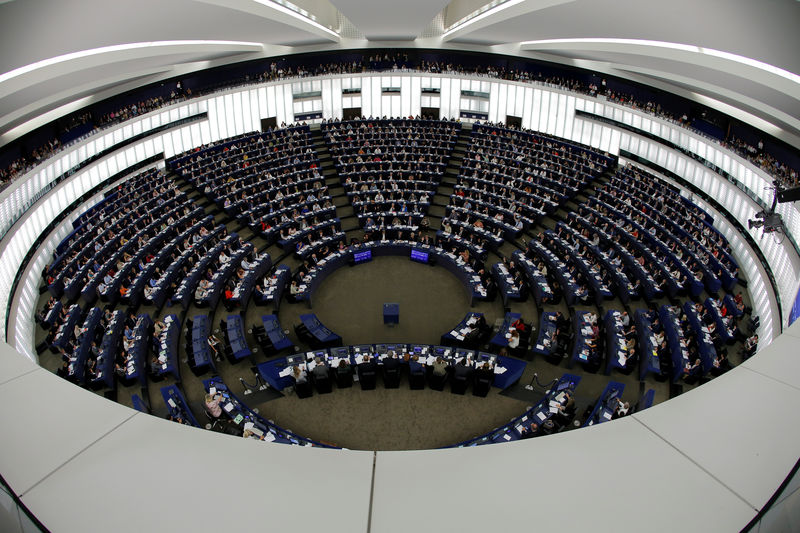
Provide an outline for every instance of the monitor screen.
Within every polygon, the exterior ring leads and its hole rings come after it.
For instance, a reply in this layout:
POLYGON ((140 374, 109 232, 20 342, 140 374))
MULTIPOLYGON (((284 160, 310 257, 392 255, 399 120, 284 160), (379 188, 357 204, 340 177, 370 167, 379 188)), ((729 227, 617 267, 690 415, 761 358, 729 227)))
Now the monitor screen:
POLYGON ((429 254, 427 252, 423 252, 418 250, 412 249, 411 251, 410 258, 411 260, 423 263, 428 263, 429 258, 429 254))
POLYGON ((365 251, 355 252, 353 257, 356 264, 371 261, 372 257, 372 250, 367 250, 365 251))

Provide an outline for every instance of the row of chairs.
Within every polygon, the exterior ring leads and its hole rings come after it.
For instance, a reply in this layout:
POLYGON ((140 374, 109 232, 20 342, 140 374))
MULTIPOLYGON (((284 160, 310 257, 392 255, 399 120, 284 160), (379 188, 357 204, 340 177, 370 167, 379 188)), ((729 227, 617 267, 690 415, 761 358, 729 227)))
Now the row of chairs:
MULTIPOLYGON (((473 378, 464 376, 457 376, 451 372, 441 375, 435 375, 428 369, 422 367, 417 371, 410 371, 408 377, 410 390, 423 390, 427 384, 430 389, 443 391, 449 381, 452 394, 464 395, 471 384, 473 395, 481 397, 487 396, 492 384, 490 379, 478 375, 473 378)), ((310 375, 308 380, 295 384, 294 390, 299 398, 306 398, 312 396, 315 388, 318 394, 332 393, 332 386, 334 382, 337 388, 343 389, 352 387, 354 383, 354 374, 352 366, 344 365, 340 367, 329 369, 327 376, 310 375)), ((395 389, 399 388, 402 376, 402 368, 399 364, 391 367, 384 365, 381 369, 376 365, 357 365, 355 375, 362 390, 375 390, 379 373, 386 389, 395 389)))

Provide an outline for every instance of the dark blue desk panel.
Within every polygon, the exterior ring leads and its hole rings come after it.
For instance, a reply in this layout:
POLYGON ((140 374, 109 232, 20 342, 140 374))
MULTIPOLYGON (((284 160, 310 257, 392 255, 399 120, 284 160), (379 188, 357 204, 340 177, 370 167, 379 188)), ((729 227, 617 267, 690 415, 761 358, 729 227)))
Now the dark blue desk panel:
POLYGON ((211 326, 210 321, 207 315, 197 315, 192 318, 191 343, 191 352, 190 356, 191 366, 194 372, 199 375, 211 369, 216 372, 214 360, 208 341, 211 334, 211 326))
POLYGON ((147 383, 147 371, 148 359, 152 342, 152 331, 153 323, 148 314, 142 314, 137 316, 137 323, 134 329, 134 341, 133 346, 129 352, 130 359, 127 364, 123 380, 127 385, 136 380, 144 387, 147 383))
POLYGON ((179 417, 189 422, 189 424, 195 427, 201 427, 191 410, 183 394, 176 385, 170 385, 161 388, 160 392, 170 415, 174 418, 179 417))
POLYGON ((666 338, 670 353, 671 368, 670 375, 670 379, 672 383, 677 383, 679 379, 683 376, 684 370, 689 363, 687 343, 678 316, 670 306, 664 305, 659 309, 659 314, 666 338))
POLYGON ((556 346, 556 342, 555 335, 558 328, 556 321, 557 316, 556 312, 543 312, 540 319, 540 324, 538 334, 535 345, 532 348, 533 353, 546 357, 553 355, 553 351, 556 346))
POLYGON ((535 263, 520 250, 516 250, 511 254, 514 260, 523 270, 528 281, 528 286, 536 301, 537 305, 541 306, 547 303, 556 303, 555 295, 547 279, 536 266, 535 263))
POLYGON ((263 291, 262 293, 255 292, 255 301, 257 305, 272 306, 276 313, 279 309, 283 293, 290 281, 291 277, 291 269, 286 265, 280 265, 270 277, 266 279, 266 286, 262 287, 263 291))
POLYGON ((48 330, 54 325, 56 320, 60 315, 61 310, 63 307, 62 301, 56 301, 46 315, 42 323, 42 327, 47 330, 48 330))
POLYGON ((642 396, 639 402, 638 401, 636 412, 639 412, 652 406, 654 402, 655 393, 655 389, 648 389, 642 396))
POLYGON ((606 366, 606 375, 609 375, 613 369, 618 369, 622 371, 627 372, 632 364, 630 361, 620 362, 620 356, 629 357, 626 341, 621 320, 621 313, 616 310, 608 310, 603 320, 605 334, 606 366))
POLYGON ((285 388, 294 386, 294 380, 292 376, 280 376, 280 372, 287 367, 287 358, 281 357, 256 365, 257 372, 269 386, 278 391, 283 391, 285 388))
POLYGON ((260 283, 264 275, 271 269, 272 265, 271 257, 267 253, 263 253, 261 257, 257 259, 254 267, 250 270, 246 270, 244 278, 238 282, 233 291, 233 295, 229 302, 230 304, 245 308, 249 301, 255 285, 260 283))
POLYGON ((153 337, 154 349, 156 356, 156 363, 151 366, 152 372, 158 378, 164 374, 170 374, 174 376, 176 381, 180 381, 180 377, 178 359, 178 343, 180 335, 180 322, 175 314, 164 317, 164 321, 167 326, 166 330, 162 334, 161 339, 153 337))
POLYGON ((716 350, 708 330, 702 323, 691 302, 684 302, 684 312, 686 313, 689 324, 696 341, 699 355, 701 360, 702 375, 703 376, 713 368, 713 363, 716 358, 716 350))
POLYGON ((265 433, 269 432, 274 435, 275 439, 267 438, 273 442, 298 445, 331 448, 336 448, 295 434, 265 419, 251 409, 232 392, 218 376, 203 381, 204 387, 207 392, 213 387, 223 396, 223 400, 220 404, 223 414, 227 416, 242 429, 249 422, 256 428, 265 433), (242 418, 237 422, 238 415, 242 418))
POLYGON ((276 315, 262 315, 262 323, 266 334, 273 346, 276 352, 289 348, 294 345, 286 335, 276 315))
POLYGON ((522 299, 522 288, 514 282, 513 273, 510 273, 503 263, 499 262, 492 265, 491 270, 492 277, 500 290, 504 307, 508 307, 510 301, 518 301, 522 299))
POLYGON ((733 331, 727 328, 724 323, 721 311, 721 307, 716 299, 710 297, 705 300, 704 305, 705 307, 712 316, 716 325, 717 332, 726 344, 731 344, 735 341, 735 337, 733 331))
POLYGON ((638 308, 634 314, 634 321, 637 333, 641 360, 639 376, 642 382, 648 374, 652 373, 655 376, 661 376, 661 366, 657 351, 657 348, 650 320, 647 317, 646 311, 638 308))
POLYGON ((73 336, 75 327, 81 319, 82 314, 82 310, 78 304, 72 304, 67 312, 64 320, 57 328, 50 347, 52 353, 58 353, 60 348, 66 348, 67 344, 73 336))
POLYGON ((466 337, 474 328, 478 321, 484 315, 481 313, 468 312, 456 327, 447 333, 441 336, 441 344, 448 346, 462 346, 466 337))
POLYGON ((323 345, 341 345, 342 338, 330 330, 321 323, 315 314, 300 314, 300 319, 303 324, 315 339, 323 345))
POLYGON ((591 413, 582 426, 587 427, 596 424, 602 423, 611 420, 611 419, 625 388, 624 384, 612 381, 607 384, 599 397, 591 413))
MULTIPOLYGON (((89 378, 85 372, 86 364, 90 355, 91 345, 95 338, 97 329, 103 316, 103 312, 99 307, 94 307, 89 310, 81 328, 81 334, 79 338, 75 339, 77 344, 71 358, 71 362, 69 368, 71 378, 78 383, 83 384, 88 382, 89 378)), ((72 335, 73 331, 71 329, 68 334, 72 335)))
POLYGON ((502 389, 506 389, 520 379, 526 367, 527 362, 514 358, 502 356, 497 356, 497 364, 495 367, 493 386, 502 389), (507 369, 502 373, 497 373, 498 367, 507 369))
POLYGON ((119 352, 121 339, 124 331, 126 316, 123 310, 115 310, 112 315, 112 319, 105 329, 104 335, 100 345, 101 353, 98 357, 96 368, 96 378, 91 382, 94 384, 102 384, 109 388, 114 388, 115 383, 114 379, 115 361, 116 354, 119 352))
POLYGON ((487 444, 493 444, 517 440, 523 435, 522 428, 529 430, 531 424, 535 423, 540 426, 554 414, 550 404, 556 402, 563 405, 566 399, 564 396, 560 396, 563 391, 569 391, 573 393, 581 380, 580 376, 569 374, 564 374, 540 402, 520 416, 514 418, 507 424, 488 433, 449 447, 468 447, 487 444))
POLYGON ((142 399, 138 394, 133 394, 131 397, 132 405, 135 410, 148 414, 150 414, 142 399))
POLYGON ((395 303, 383 303, 383 320, 384 324, 399 324, 399 304, 395 303))
POLYGON ((588 342, 594 338, 591 332, 587 331, 591 328, 591 323, 588 319, 589 311, 577 311, 573 314, 572 323, 575 333, 573 351, 570 360, 569 367, 571 368, 576 362, 592 368, 599 367, 602 361, 601 351, 596 347, 593 349, 588 347, 588 342))
POLYGON ((521 318, 521 313, 512 313, 510 312, 505 314, 504 321, 500 327, 497 334, 491 339, 490 344, 499 347, 508 347, 508 339, 507 335, 510 335, 510 331, 512 328, 512 324, 517 320, 521 318))
POLYGON ((237 361, 249 357, 252 353, 249 347, 245 336, 244 321, 240 315, 228 315, 226 319, 226 333, 233 357, 237 361))

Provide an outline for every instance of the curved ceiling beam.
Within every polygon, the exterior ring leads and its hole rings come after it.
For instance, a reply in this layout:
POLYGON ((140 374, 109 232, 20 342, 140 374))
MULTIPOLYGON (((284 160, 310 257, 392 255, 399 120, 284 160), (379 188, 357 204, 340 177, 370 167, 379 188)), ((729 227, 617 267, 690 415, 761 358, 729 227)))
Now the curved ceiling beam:
MULTIPOLYGON (((231 9, 268 20, 279 22, 334 42, 339 42, 339 34, 331 28, 311 18, 270 0, 196 0, 201 2, 224 8, 231 9)), ((313 12, 308 14, 313 16, 313 12)))
POLYGON ((231 41, 187 40, 185 41, 162 41, 122 44, 81 51, 50 58, 18 68, 0 75, 0 99, 62 75, 119 62, 180 54, 191 54, 195 56, 224 55, 259 52, 265 48, 262 43, 231 41))
POLYGON ((509 1, 499 5, 474 17, 468 19, 461 23, 458 23, 453 27, 446 30, 442 37, 445 42, 462 37, 464 37, 470 33, 485 27, 497 24, 503 21, 528 13, 575 1, 576 0, 509 0, 509 1))
POLYGON ((686 44, 636 39, 596 38, 567 38, 520 42, 520 49, 526 51, 553 52, 566 53, 579 56, 580 52, 624 54, 658 58, 690 64, 723 72, 762 84, 796 99, 800 99, 800 75, 788 71, 760 61, 723 51, 686 44))
MULTIPOLYGON (((41 115, 74 101, 84 102, 86 106, 86 95, 91 96, 106 88, 138 80, 140 85, 148 83, 151 77, 171 71, 169 67, 155 68, 135 71, 100 79, 93 78, 83 85, 75 86, 53 94, 49 94, 46 98, 31 102, 4 115, 0 116, 0 132, 6 132, 30 120, 40 122, 37 118, 41 115)), ((43 125, 54 118, 49 118, 41 124, 43 125)), ((0 147, 4 144, 0 134, 0 147)))

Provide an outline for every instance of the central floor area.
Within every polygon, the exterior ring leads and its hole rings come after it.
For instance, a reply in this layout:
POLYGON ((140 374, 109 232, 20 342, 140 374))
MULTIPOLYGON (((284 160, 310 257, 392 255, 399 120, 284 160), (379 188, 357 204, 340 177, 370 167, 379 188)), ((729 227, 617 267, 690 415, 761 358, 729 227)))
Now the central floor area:
MULTIPOLYGON (((281 320, 283 325, 299 322, 299 314, 313 312, 329 328, 343 337, 343 344, 396 342, 438 344, 441 336, 461 321, 470 308, 467 290, 458 278, 442 267, 416 263, 405 257, 377 257, 370 262, 340 269, 331 274, 314 293, 313 310, 308 310, 306 304, 282 306, 281 320), (382 305, 391 302, 400 305, 400 324, 392 326, 383 325, 382 305)), ((498 305, 497 310, 498 317, 503 311, 498 305)), ((496 316, 486 316, 487 320, 494 320, 496 316)))

